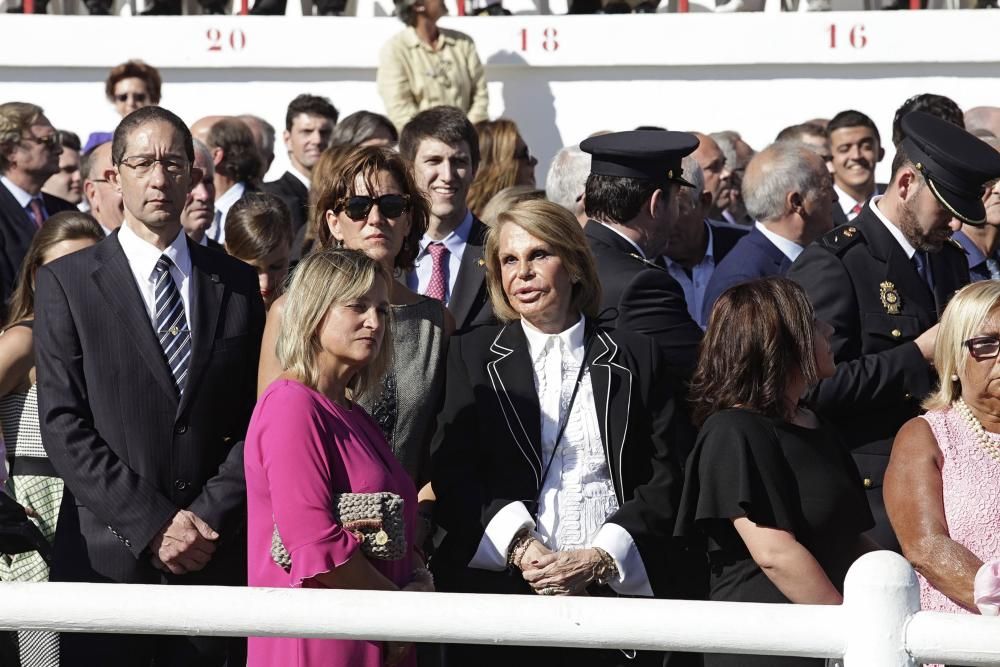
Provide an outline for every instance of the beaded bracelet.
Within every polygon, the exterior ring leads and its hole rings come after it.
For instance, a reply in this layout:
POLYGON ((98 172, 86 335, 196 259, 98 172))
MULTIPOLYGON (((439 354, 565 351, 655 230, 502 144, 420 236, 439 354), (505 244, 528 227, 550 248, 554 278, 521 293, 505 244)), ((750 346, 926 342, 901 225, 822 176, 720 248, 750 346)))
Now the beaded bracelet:
POLYGON ((521 569, 520 564, 523 559, 528 547, 536 539, 526 532, 516 536, 508 553, 507 566, 513 568, 521 569))
POLYGON ((606 585, 611 581, 618 578, 619 572, 616 564, 613 558, 604 550, 598 547, 593 547, 598 555, 600 560, 597 570, 597 576, 595 580, 598 585, 606 585))

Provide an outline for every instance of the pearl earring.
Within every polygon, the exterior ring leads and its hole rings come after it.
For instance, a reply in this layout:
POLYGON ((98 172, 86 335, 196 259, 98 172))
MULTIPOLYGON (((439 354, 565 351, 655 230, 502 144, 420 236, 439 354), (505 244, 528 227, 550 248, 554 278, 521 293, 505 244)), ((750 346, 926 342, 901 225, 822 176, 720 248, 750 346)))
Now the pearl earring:
POLYGON ((951 381, 954 382, 958 382, 959 380, 959 378, 957 374, 952 374, 951 377, 951 381))

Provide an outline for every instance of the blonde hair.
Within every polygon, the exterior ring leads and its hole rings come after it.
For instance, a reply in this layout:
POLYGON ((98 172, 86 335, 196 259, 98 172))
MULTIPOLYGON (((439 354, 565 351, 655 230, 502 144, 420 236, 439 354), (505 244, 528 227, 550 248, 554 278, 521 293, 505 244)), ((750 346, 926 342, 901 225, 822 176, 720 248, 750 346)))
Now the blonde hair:
POLYGON ((475 178, 468 191, 467 204, 470 210, 479 215, 492 197, 505 188, 515 185, 520 165, 515 155, 519 133, 517 126, 513 121, 503 118, 492 121, 482 121, 474 125, 478 134, 481 158, 475 178))
POLYGON ((960 377, 967 358, 967 352, 964 342, 977 334, 985 321, 1000 303, 1000 281, 985 280, 967 285, 952 298, 941 319, 934 350, 934 363, 939 376, 938 388, 922 403, 925 410, 945 409, 961 396, 961 382, 951 380, 953 374, 960 377))
POLYGON ((488 226, 494 226, 500 213, 509 209, 516 204, 522 201, 529 200, 546 199, 545 191, 526 185, 515 185, 503 189, 494 195, 483 208, 479 215, 480 220, 488 226))
POLYGON ((594 260, 582 228, 576 218, 563 207, 545 200, 524 200, 498 216, 496 224, 487 230, 485 250, 486 283, 495 313, 499 319, 507 322, 520 319, 520 314, 511 306, 503 288, 500 261, 499 235, 505 224, 514 224, 532 236, 546 243, 560 260, 574 282, 572 291, 571 308, 580 312, 589 318, 597 317, 602 294, 594 260))
MULTIPOLYGON (((389 288, 391 278, 379 264, 360 251, 330 248, 317 250, 301 261, 297 266, 287 292, 285 306, 276 347, 277 358, 283 369, 297 377, 304 384, 316 390, 319 382, 318 356, 321 349, 320 330, 333 305, 342 304, 365 295, 380 278, 389 288)), ((348 398, 355 400, 367 392, 378 389, 392 358, 391 318, 387 317, 381 346, 375 358, 352 378, 348 385, 348 398)))

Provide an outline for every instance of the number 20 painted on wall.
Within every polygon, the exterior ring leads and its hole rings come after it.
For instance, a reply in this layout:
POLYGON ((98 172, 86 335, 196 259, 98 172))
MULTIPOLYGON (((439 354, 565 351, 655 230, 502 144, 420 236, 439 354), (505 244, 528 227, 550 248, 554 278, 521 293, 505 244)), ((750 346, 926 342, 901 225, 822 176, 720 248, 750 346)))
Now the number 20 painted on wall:
MULTIPOLYGON (((206 31, 206 37, 209 43, 207 50, 210 52, 220 52, 224 50, 223 32, 215 28, 211 28, 206 31)), ((228 50, 235 51, 241 51, 246 47, 247 39, 243 30, 239 29, 232 29, 228 35, 228 50)))

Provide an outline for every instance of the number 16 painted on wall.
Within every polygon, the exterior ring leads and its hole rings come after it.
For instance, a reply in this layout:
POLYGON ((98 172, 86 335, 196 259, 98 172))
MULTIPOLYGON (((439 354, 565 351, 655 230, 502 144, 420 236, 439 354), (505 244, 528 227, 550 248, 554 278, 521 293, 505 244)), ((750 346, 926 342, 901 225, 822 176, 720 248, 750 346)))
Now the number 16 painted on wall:
MULTIPOLYGON (((865 32, 865 26, 862 24, 856 24, 849 29, 847 41, 852 48, 858 49, 862 49, 866 47, 868 43, 868 39, 865 32)), ((838 33, 836 24, 830 24, 828 28, 829 38, 829 48, 835 49, 842 45, 838 43, 838 33)))

